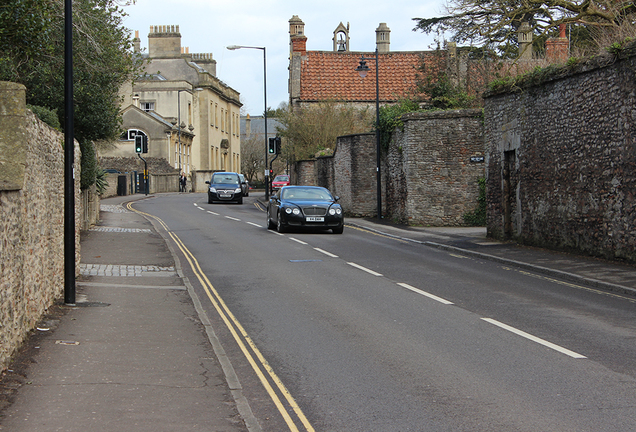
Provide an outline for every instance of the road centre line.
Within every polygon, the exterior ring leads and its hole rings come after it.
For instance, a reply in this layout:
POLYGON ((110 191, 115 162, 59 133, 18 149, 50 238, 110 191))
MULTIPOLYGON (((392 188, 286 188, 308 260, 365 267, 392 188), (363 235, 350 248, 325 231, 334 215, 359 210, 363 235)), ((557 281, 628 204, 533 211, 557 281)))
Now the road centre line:
POLYGON ((245 223, 252 225, 256 227, 262 228, 263 226, 256 223, 250 222, 249 221, 245 223))
POLYGON ((347 262, 347 264, 371 274, 375 276, 379 276, 379 277, 383 276, 383 275, 372 270, 357 264, 352 262, 347 262))
POLYGON ((292 237, 289 237, 289 239, 298 243, 305 245, 309 244, 305 242, 292 237))
POLYGON ((338 256, 329 252, 326 251, 319 248, 314 248, 315 250, 324 254, 330 257, 334 258, 338 258, 338 256))
POLYGON ((241 221, 241 219, 236 218, 229 216, 226 215, 226 216, 223 217, 230 219, 231 220, 237 221, 241 221))
POLYGON ((586 359, 587 357, 542 339, 512 327, 493 319, 487 318, 480 318, 483 320, 506 330, 523 337, 532 341, 540 344, 564 354, 577 359, 586 359))
POLYGON ((217 216, 221 214, 219 214, 211 211, 206 211, 210 214, 215 215, 217 216))
POLYGON ((427 297, 446 305, 453 305, 453 303, 440 297, 434 295, 414 287, 408 284, 404 283, 397 283, 397 285, 412 291, 416 293, 427 297))

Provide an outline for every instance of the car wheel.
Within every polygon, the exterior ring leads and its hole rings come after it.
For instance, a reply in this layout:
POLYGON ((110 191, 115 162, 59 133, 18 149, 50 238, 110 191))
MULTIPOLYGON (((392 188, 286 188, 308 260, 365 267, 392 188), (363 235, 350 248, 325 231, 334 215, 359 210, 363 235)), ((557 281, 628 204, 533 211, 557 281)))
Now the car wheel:
POLYGON ((268 207, 267 214, 267 227, 270 231, 271 230, 277 227, 276 226, 272 221, 271 218, 270 210, 268 207))
POLYGON ((213 204, 213 201, 210 195, 208 195, 208 204, 213 204))
POLYGON ((282 224, 281 220, 282 220, 280 213, 278 214, 277 223, 277 230, 279 233, 283 233, 286 231, 286 227, 282 224))
POLYGON ((237 204, 243 204, 243 198, 241 197, 237 202, 237 204))
POLYGON ((337 227, 332 229, 333 234, 342 234, 344 229, 344 225, 337 227))

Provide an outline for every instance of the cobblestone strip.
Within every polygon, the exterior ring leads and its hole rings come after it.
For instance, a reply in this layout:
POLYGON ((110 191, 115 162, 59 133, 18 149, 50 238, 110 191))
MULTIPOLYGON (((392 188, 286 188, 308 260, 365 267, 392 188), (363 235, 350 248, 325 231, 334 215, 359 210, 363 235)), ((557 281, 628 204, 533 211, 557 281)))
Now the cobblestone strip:
POLYGON ((94 264, 80 264, 80 271, 83 276, 174 276, 176 273, 174 266, 169 266, 165 267, 159 266, 146 266, 124 265, 94 264))
POLYGON ((113 227, 95 227, 88 230, 90 231, 103 232, 109 232, 130 233, 150 233, 153 231, 150 229, 128 228, 114 227, 113 227))
POLYGON ((130 213, 130 211, 120 205, 100 205, 100 210, 105 212, 116 213, 130 213))

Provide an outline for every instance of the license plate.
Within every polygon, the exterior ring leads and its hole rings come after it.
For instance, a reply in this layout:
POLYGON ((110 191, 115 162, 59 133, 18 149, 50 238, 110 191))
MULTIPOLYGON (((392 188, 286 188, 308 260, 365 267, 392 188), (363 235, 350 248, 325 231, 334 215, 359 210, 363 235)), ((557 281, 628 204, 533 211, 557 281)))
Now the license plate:
POLYGON ((230 198, 231 196, 231 194, 219 194, 219 197, 224 198, 230 198))
POLYGON ((312 217, 308 216, 307 218, 306 216, 306 221, 309 222, 324 222, 324 217, 312 217))

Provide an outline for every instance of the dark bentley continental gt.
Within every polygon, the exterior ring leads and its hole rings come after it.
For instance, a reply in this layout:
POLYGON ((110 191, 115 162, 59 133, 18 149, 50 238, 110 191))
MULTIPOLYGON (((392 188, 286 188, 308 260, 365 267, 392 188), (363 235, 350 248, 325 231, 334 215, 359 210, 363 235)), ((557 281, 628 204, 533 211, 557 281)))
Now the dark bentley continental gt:
POLYGON ((326 188, 311 186, 286 186, 281 188, 279 192, 271 197, 267 209, 267 223, 268 229, 276 229, 281 233, 291 228, 304 228, 331 229, 334 234, 342 234, 344 227, 344 217, 342 207, 337 202, 339 197, 334 197, 326 188))

